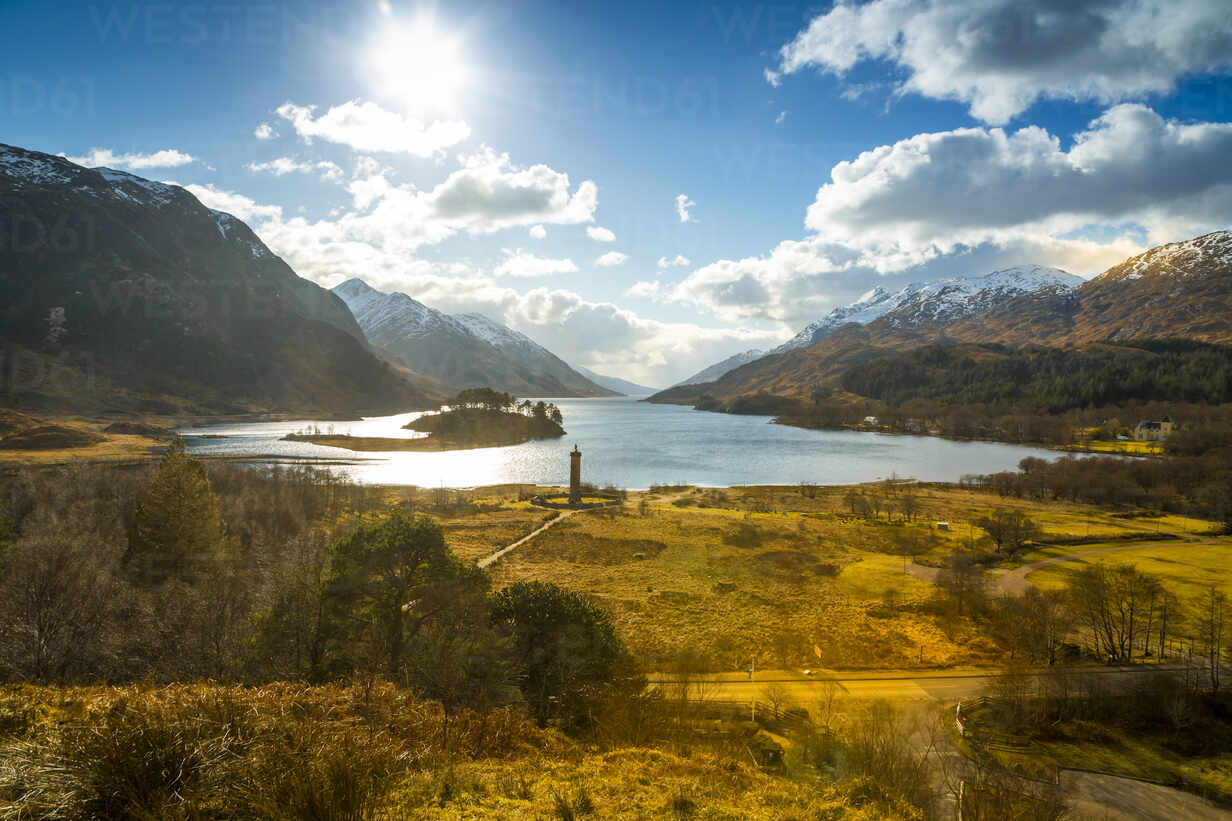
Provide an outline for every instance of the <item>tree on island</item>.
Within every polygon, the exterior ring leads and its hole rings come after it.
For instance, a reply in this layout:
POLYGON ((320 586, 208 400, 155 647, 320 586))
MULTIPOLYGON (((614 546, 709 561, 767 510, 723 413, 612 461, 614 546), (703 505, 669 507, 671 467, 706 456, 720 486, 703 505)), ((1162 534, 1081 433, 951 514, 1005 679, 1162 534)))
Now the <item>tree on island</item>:
POLYGON ((458 393, 449 405, 455 410, 482 410, 490 412, 516 413, 538 420, 549 420, 559 425, 563 423, 563 415, 556 405, 542 400, 533 403, 528 398, 519 402, 515 396, 486 387, 466 389, 458 393))
POLYGON ((516 398, 511 394, 484 387, 466 389, 459 392, 451 403, 452 407, 464 409, 481 409, 491 411, 501 411, 508 412, 515 406, 516 398))

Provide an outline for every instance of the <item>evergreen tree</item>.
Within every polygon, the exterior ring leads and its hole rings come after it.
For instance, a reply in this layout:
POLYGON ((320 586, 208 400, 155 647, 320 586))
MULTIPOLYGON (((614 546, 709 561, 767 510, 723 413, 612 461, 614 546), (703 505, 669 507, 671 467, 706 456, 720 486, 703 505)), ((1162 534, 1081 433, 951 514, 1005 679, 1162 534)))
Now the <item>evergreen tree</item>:
POLYGON ((137 584, 155 586, 172 579, 188 582, 196 580, 219 556, 225 539, 224 526, 205 466, 201 461, 187 454, 183 441, 177 437, 168 448, 161 465, 148 486, 138 499, 131 522, 128 548, 123 562, 137 584))
POLYGON ((640 691, 642 684, 632 673, 629 657, 606 612, 584 596, 547 582, 516 582, 493 596, 492 622, 510 637, 515 659, 523 671, 521 688, 532 715, 542 724, 554 719, 569 727, 584 726, 594 703, 611 690, 640 691))
POLYGON ((425 516, 409 517, 397 512, 378 522, 365 524, 331 547, 330 570, 323 590, 329 648, 328 673, 339 674, 366 667, 369 672, 380 672, 395 681, 405 682, 405 664, 414 641, 426 626, 440 621, 467 590, 478 588, 481 593, 488 580, 482 570, 464 565, 447 548, 439 523, 425 516))

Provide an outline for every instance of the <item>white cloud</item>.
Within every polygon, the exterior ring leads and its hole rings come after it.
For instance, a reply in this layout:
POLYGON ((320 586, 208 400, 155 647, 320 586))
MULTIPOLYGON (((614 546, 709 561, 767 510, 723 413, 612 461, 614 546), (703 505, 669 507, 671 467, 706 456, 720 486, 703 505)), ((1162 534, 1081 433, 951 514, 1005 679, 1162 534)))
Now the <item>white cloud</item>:
POLYGON ((355 158, 355 162, 353 174, 354 177, 370 177, 387 172, 382 167, 379 161, 372 157, 363 155, 360 155, 355 158))
POLYGON ((460 233, 484 234, 507 228, 590 222, 597 203, 597 186, 585 180, 571 194, 569 176, 541 164, 527 168, 512 164, 507 155, 498 155, 486 149, 477 154, 457 158, 462 166, 429 192, 391 182, 383 173, 352 179, 345 187, 351 197, 351 207, 331 210, 328 219, 313 221, 301 216, 283 220, 280 209, 257 211, 250 199, 220 191, 206 191, 216 200, 231 196, 260 222, 251 227, 301 275, 323 282, 340 274, 374 276, 390 275, 403 269, 421 246, 436 244, 460 233))
POLYGON ((387 110, 374 103, 360 100, 352 100, 331 108, 319 117, 314 117, 317 106, 300 106, 288 101, 277 109, 276 113, 291 124, 299 136, 308 142, 315 138, 346 145, 358 151, 408 154, 420 157, 432 157, 470 137, 470 127, 462 121, 436 121, 429 124, 387 110))
POLYGON ((578 271, 577 265, 570 259, 557 259, 540 257, 528 252, 519 249, 515 251, 505 251, 507 257, 492 272, 497 276, 532 277, 546 276, 563 273, 572 273, 578 271))
MULTIPOLYGON (((1028 126, 1011 133, 998 129, 974 128, 920 135, 860 154, 855 160, 837 163, 807 212, 806 225, 821 238, 874 250, 892 267, 900 255, 908 265, 965 246, 1032 235, 1060 235, 1094 223, 1137 222, 1146 226, 1185 226, 1186 232, 1226 226, 1232 203, 1232 123, 1183 124, 1165 119, 1141 104, 1124 104, 1111 108, 1074 136, 1074 145, 1066 152, 1057 138, 1038 126, 1028 126)), ((1149 234, 1162 240, 1176 233, 1171 227, 1149 234)))
POLYGON ((610 303, 591 301, 569 290, 541 288, 521 292, 507 284, 516 276, 576 271, 570 260, 546 260, 523 251, 507 252, 503 273, 510 277, 485 276, 460 263, 440 263, 419 259, 382 239, 373 226, 358 227, 354 221, 364 218, 348 211, 331 221, 310 222, 299 217, 284 219, 281 208, 257 204, 245 196, 207 186, 186 186, 209 207, 225 210, 250 223, 262 240, 300 274, 329 287, 359 273, 373 286, 386 291, 400 290, 431 306, 452 313, 478 310, 524 333, 566 360, 591 367, 600 366, 647 384, 669 384, 738 351, 777 344, 788 336, 781 330, 706 327, 686 322, 665 322, 649 319, 610 303))
POLYGON ((98 167, 125 168, 136 170, 151 168, 165 168, 178 167, 200 161, 195 156, 173 149, 164 149, 148 154, 134 153, 118 154, 109 149, 93 148, 86 155, 76 157, 60 154, 71 162, 88 167, 98 167))
POLYGON ((693 221, 688 209, 697 204, 691 200, 684 194, 679 194, 675 199, 675 206, 680 222, 685 223, 693 221))
POLYGON ((190 185, 183 186, 207 207, 228 213, 247 223, 270 220, 282 220, 282 208, 274 205, 262 205, 243 195, 218 189, 212 185, 190 185))
POLYGON ((655 299, 659 298, 662 294, 662 286, 660 282, 656 281, 638 281, 627 290, 626 295, 633 297, 655 299))
POLYGON ((257 163, 250 163, 245 167, 254 172, 267 172, 279 177, 293 173, 319 173, 322 180, 335 181, 341 180, 343 176, 343 170, 336 164, 329 161, 320 161, 316 162, 302 161, 287 157, 280 157, 267 162, 257 163))
POLYGON ((597 205, 597 185, 591 180, 582 181, 571 195, 569 176, 540 163, 526 168, 513 165, 507 154, 498 154, 485 146, 475 154, 458 156, 462 166, 428 194, 435 217, 463 227, 471 233, 487 233, 507 227, 529 226, 538 223, 571 224, 591 222, 597 205))
POLYGON ((629 255, 618 251, 611 251, 602 255, 595 260, 595 264, 602 267, 610 267, 622 265, 629 259, 629 255))
POLYGON ((661 270, 665 270, 674 267, 686 267, 690 265, 691 261, 683 255, 677 254, 674 258, 665 257, 660 257, 657 263, 657 267, 661 270))
POLYGON ((873 0, 863 4, 841 0, 819 15, 780 50, 776 67, 766 72, 767 79, 776 86, 784 76, 812 67, 841 77, 862 62, 889 61, 903 76, 896 91, 967 103, 974 117, 993 124, 1003 124, 1041 98, 1110 103, 1173 91, 1179 78, 1191 73, 1226 70, 1232 62, 1232 18, 1225 0, 1101 0, 1069 4, 1045 0, 873 0))
POLYGON ((759 318, 791 323, 806 321, 878 283, 889 286, 910 279, 982 273, 1013 264, 1038 263, 1094 274, 1140 250, 1143 239, 1154 245, 1225 227, 1232 208, 1232 167, 1224 158, 1232 155, 1232 123, 1177 123, 1135 103, 1112 107, 1077 135, 1067 151, 1056 137, 1033 125, 1011 133, 998 128, 971 128, 921 135, 873 149, 835 166, 807 212, 806 226, 813 233, 803 240, 782 242, 765 256, 714 262, 695 271, 672 291, 671 298, 704 307, 730 320, 759 318))
POLYGON ((547 232, 543 225, 537 224, 530 228, 528 232, 531 237, 538 240, 546 239, 547 232))
POLYGON ((262 140, 267 140, 275 138, 280 135, 273 129, 271 125, 267 123, 261 123, 255 128, 253 133, 256 138, 262 140))
POLYGON ((775 120, 776 125, 783 123, 787 117, 790 112, 786 110, 782 110, 777 116, 775 120))
POLYGON ((595 226, 591 227, 587 227, 586 232, 590 238, 596 241, 607 243, 614 242, 616 238, 615 233, 604 227, 595 226))
MULTIPOLYGON (((771 347, 787 338, 787 333, 736 328, 711 328, 685 322, 664 322, 647 318, 611 303, 591 301, 571 291, 538 287, 523 293, 494 278, 448 270, 444 266, 417 260, 397 271, 375 274, 365 271, 364 278, 381 291, 401 291, 433 307, 451 313, 475 311, 489 316, 523 333, 571 363, 603 368, 646 384, 667 385, 732 354, 753 347, 771 347)), ((345 278, 340 274, 321 283, 330 287, 345 278)))

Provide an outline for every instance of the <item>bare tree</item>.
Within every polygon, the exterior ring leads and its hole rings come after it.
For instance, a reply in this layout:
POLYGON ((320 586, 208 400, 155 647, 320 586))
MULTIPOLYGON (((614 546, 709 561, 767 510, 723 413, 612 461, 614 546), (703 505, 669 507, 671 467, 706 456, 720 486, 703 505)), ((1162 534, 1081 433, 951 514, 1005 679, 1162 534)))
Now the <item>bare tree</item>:
POLYGON ((1220 675, 1223 647, 1226 635, 1225 616, 1227 601, 1225 594, 1219 591, 1212 585, 1202 594, 1197 604, 1198 613, 1196 626, 1207 666, 1210 686, 1213 693, 1218 692, 1221 684, 1220 675))

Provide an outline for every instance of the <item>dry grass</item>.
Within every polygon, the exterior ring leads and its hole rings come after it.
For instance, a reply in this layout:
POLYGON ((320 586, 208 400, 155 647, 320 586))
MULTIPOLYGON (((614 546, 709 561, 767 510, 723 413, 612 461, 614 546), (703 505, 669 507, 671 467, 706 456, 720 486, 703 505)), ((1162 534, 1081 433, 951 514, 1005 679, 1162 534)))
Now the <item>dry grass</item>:
MULTIPOLYGON (((1195 544, 1180 542, 1165 545, 1121 550, 1049 566, 1030 573, 1027 580, 1042 588, 1055 589, 1064 587, 1077 569, 1089 563, 1102 562, 1112 565, 1125 564, 1132 565, 1141 571, 1160 578, 1169 589, 1185 599, 1195 599, 1211 585, 1232 596, 1232 540, 1223 539, 1209 544, 1195 544)), ((1086 550, 1098 550, 1102 547, 1119 547, 1119 545, 1086 545, 1086 550)))
POLYGON ((659 502, 642 515, 633 508, 578 514, 509 555, 492 569, 497 586, 524 579, 548 580, 592 594, 611 614, 621 636, 648 668, 661 669, 684 650, 704 656, 715 669, 740 669, 755 659, 759 667, 818 664, 812 647, 821 647, 823 664, 834 667, 896 667, 911 664, 944 665, 989 660, 990 644, 979 642, 962 625, 951 638, 930 611, 934 588, 902 572, 901 559, 870 549, 881 544, 883 527, 836 517, 746 513, 738 510, 682 508, 659 502))
POLYGON ((654 749, 634 748, 582 755, 577 760, 530 760, 511 765, 500 762, 481 762, 459 766, 443 778, 438 774, 426 774, 406 784, 407 804, 420 806, 416 818, 454 821, 523 818, 546 819, 718 819, 765 821, 798 818, 839 818, 857 821, 917 817, 915 810, 904 806, 863 800, 854 784, 846 788, 816 783, 804 783, 760 772, 746 764, 704 754, 682 757, 654 749))
MULTIPOLYGON (((968 622, 940 615, 935 587, 903 572, 904 553, 920 564, 941 565, 955 549, 973 544, 992 549, 975 521, 998 508, 1019 508, 1043 525, 1045 538, 1079 543, 1042 549, 1020 557, 1022 562, 1123 544, 1116 539, 1154 539, 1157 531, 1190 534, 1208 531, 1212 523, 1182 517, 1128 518, 1089 506, 1002 498, 949 486, 924 485, 912 488, 920 511, 915 522, 852 516, 845 501, 849 488, 808 487, 662 488, 632 496, 625 509, 585 513, 559 525, 503 559, 492 569, 497 586, 521 579, 550 580, 594 595, 612 614, 622 637, 650 669, 662 669, 683 651, 701 655, 715 669, 744 669, 752 659, 761 667, 820 666, 839 668, 887 668, 990 663, 999 659, 995 645, 968 622), (822 650, 820 662, 813 653, 814 644, 822 650), (1082 543, 1103 537, 1108 543, 1082 543)), ((904 491, 881 483, 862 487, 863 492, 880 494, 892 508, 904 491)), ((475 523, 472 539, 482 539, 483 526, 475 523)))
POLYGON ((211 686, 50 688, 12 687, 0 689, 0 819, 55 818, 73 821, 97 818, 168 819, 234 818, 280 820, 400 821, 404 819, 608 818, 752 819, 756 821, 790 818, 918 819, 921 815, 866 778, 839 785, 764 773, 744 762, 711 754, 676 755, 653 748, 582 749, 556 732, 538 729, 514 711, 445 716, 438 706, 380 684, 310 687, 288 684, 252 688, 211 686))
MULTIPOLYGON (((165 447, 165 443, 148 436, 104 433, 103 428, 109 423, 72 418, 56 420, 55 426, 84 434, 88 438, 101 440, 89 445, 29 450, 14 450, 0 449, 0 466, 49 466, 81 461, 98 462, 128 462, 149 459, 165 447)), ((31 417, 25 417, 21 428, 28 430, 41 423, 31 417)))

